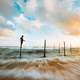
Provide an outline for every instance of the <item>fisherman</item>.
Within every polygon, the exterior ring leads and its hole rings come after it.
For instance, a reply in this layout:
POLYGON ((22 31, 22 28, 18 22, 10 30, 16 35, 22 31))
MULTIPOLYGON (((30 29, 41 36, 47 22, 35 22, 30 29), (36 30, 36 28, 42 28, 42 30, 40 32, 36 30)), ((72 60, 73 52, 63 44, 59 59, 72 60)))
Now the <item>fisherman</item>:
POLYGON ((23 43, 24 39, 22 38, 24 37, 23 34, 20 38, 20 47, 22 48, 23 43))

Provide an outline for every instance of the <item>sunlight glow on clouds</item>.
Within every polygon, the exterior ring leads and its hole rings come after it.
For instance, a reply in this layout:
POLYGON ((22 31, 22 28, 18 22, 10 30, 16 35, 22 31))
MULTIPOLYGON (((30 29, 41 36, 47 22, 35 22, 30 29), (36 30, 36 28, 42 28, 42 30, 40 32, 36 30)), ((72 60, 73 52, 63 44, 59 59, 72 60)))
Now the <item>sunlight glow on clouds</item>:
POLYGON ((47 36, 47 39, 54 40, 56 40, 58 38, 58 40, 64 40, 64 36, 66 37, 66 41, 68 39, 73 40, 73 39, 69 37, 71 37, 79 39, 80 37, 80 1, 78 0, 0 0, 0 37, 5 36, 3 37, 9 36, 7 37, 11 36, 10 37, 15 35, 16 38, 18 38, 21 33, 25 33, 24 34, 26 37, 27 40, 28 38, 36 40, 37 39, 40 37, 40 38, 45 39, 44 35, 45 36, 47 36), (58 35, 60 38, 57 37, 58 35), (49 29, 49 34, 48 32, 49 29), (60 30, 59 32, 57 31, 60 30), (54 28, 51 28, 52 27, 54 28))
POLYGON ((64 21, 64 24, 66 31, 69 31, 71 35, 80 36, 80 16, 74 16, 70 17, 65 23, 64 21))
POLYGON ((11 37, 15 35, 14 31, 12 31, 8 29, 0 29, 0 37, 6 37, 11 36, 11 37))

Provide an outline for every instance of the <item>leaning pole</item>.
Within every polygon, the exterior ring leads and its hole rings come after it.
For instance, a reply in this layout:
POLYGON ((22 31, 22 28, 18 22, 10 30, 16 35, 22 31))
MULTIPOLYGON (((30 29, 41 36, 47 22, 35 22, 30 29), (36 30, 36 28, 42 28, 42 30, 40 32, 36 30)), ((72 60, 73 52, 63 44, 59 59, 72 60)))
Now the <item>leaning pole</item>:
POLYGON ((44 40, 44 56, 42 57, 46 57, 46 40, 44 40))
POLYGON ((70 42, 70 52, 72 56, 72 46, 70 42))
POLYGON ((22 45, 20 43, 20 60, 22 56, 22 54, 21 56, 22 50, 22 45))
POLYGON ((64 42, 64 56, 66 56, 66 52, 65 45, 65 40, 64 42))

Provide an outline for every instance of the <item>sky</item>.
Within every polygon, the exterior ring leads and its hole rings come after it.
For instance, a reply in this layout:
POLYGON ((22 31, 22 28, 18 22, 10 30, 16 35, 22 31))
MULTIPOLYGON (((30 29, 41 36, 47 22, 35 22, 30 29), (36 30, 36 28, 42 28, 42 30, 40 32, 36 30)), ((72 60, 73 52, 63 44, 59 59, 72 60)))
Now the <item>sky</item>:
POLYGON ((43 43, 46 38, 47 41, 47 46, 58 46, 58 45, 60 42, 63 47, 63 43, 65 40, 67 47, 70 43, 74 46, 80 46, 80 0, 0 0, 0 46, 19 46, 20 42, 20 39, 21 35, 24 35, 25 43, 24 41, 24 46, 43 46, 43 43))

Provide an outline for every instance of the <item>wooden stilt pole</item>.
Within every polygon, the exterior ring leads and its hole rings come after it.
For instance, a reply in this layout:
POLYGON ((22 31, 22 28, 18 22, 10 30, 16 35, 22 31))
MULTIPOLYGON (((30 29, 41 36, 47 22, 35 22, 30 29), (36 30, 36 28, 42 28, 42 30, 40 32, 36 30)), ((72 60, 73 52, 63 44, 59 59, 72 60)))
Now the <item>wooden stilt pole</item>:
POLYGON ((46 40, 44 40, 44 56, 42 57, 46 57, 46 40))
POLYGON ((60 42, 59 44, 59 56, 60 54, 60 42))
POLYGON ((20 60, 22 56, 22 54, 21 56, 22 50, 22 45, 20 45, 20 60))
POLYGON ((64 42, 64 56, 66 56, 66 52, 65 45, 65 40, 64 42))

